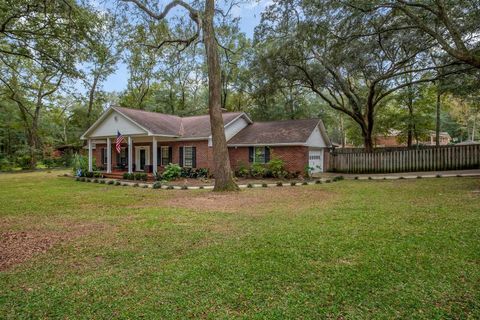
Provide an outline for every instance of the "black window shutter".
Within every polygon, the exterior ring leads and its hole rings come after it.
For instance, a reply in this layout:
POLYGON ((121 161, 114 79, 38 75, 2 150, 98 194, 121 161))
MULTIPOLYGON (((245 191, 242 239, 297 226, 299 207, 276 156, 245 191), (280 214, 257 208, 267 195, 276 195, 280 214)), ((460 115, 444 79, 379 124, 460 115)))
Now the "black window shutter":
POLYGON ((265 148, 264 152, 265 156, 265 163, 269 162, 270 160, 270 148, 268 147, 263 147, 265 148))
POLYGON ((162 162, 162 156, 161 147, 157 147, 157 166, 162 165, 161 160, 162 162))
POLYGON ((249 161, 251 164, 254 160, 254 147, 248 147, 249 149, 249 161))
POLYGON ((183 147, 179 147, 179 164, 182 168, 183 166, 183 147))
POLYGON ((168 162, 171 163, 172 163, 172 148, 170 145, 168 149, 169 151, 168 156, 169 154, 169 158, 168 162))
POLYGON ((192 147, 192 168, 196 168, 196 147, 192 147))

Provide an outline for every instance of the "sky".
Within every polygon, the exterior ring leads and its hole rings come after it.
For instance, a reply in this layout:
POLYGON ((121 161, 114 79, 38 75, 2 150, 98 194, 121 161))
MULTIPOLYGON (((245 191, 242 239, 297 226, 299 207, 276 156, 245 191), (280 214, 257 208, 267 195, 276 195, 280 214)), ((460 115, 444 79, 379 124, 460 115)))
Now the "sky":
MULTIPOLYGON (((271 2, 271 0, 258 0, 242 4, 237 6, 232 9, 232 15, 240 18, 239 24, 241 31, 251 38, 253 37, 254 29, 260 21, 261 13, 271 2)), ((105 82, 102 85, 103 90, 111 92, 114 91, 121 91, 126 89, 128 80, 128 71, 127 66, 123 63, 119 63, 115 72, 107 78, 105 82)), ((159 0, 163 3, 168 3, 167 1, 159 0)))

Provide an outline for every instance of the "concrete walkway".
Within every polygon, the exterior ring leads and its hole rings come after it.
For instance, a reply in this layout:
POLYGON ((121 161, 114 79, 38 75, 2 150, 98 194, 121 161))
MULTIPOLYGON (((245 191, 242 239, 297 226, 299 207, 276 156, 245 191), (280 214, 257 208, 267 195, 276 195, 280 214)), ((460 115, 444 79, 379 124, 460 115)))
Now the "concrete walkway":
POLYGON ((471 177, 480 176, 480 169, 473 169, 471 170, 459 170, 439 171, 417 172, 388 173, 368 174, 354 174, 332 173, 324 173, 314 176, 320 178, 332 178, 336 176, 342 176, 346 179, 367 179, 370 177, 373 179, 381 179, 386 178, 395 179, 400 177, 409 178, 415 178, 420 177, 424 178, 435 177, 439 175, 443 177, 455 177, 459 176, 464 177, 471 177))

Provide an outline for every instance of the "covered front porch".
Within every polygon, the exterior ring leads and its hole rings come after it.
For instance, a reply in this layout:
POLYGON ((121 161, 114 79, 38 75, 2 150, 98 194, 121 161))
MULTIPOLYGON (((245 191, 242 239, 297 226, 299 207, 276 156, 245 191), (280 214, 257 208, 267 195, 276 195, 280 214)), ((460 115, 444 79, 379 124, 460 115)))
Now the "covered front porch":
MULTIPOLYGON (((159 152, 162 152, 158 146, 158 141, 157 137, 137 136, 125 136, 117 151, 116 137, 106 137, 103 139, 87 139, 88 157, 88 169, 91 173, 95 167, 100 171, 106 174, 117 175, 122 175, 126 172, 130 173, 143 172, 153 176, 156 174, 162 162, 159 158, 159 152)), ((163 151, 170 161, 171 158, 170 149, 163 151)))

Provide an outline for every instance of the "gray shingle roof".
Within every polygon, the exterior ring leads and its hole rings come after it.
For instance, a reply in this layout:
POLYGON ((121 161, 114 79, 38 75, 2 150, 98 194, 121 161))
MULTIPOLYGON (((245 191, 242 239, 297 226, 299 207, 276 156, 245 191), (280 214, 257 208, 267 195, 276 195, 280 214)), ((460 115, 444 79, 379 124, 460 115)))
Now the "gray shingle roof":
MULTIPOLYGON (((154 134, 173 136, 184 138, 205 138, 211 135, 210 119, 209 115, 192 116, 188 117, 182 117, 154 112, 152 112, 115 106, 114 109, 131 119, 138 124, 154 134)), ((227 112, 222 114, 225 126, 227 124, 243 113, 241 112, 227 112)))
POLYGON ((232 145, 273 144, 286 144, 305 143, 312 133, 312 132, 319 123, 320 119, 307 119, 305 120, 289 120, 265 122, 256 122, 248 126, 228 141, 228 145, 232 145))

